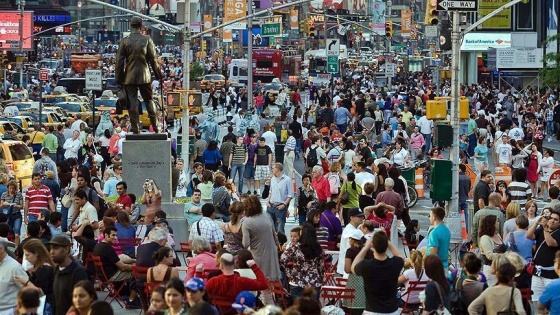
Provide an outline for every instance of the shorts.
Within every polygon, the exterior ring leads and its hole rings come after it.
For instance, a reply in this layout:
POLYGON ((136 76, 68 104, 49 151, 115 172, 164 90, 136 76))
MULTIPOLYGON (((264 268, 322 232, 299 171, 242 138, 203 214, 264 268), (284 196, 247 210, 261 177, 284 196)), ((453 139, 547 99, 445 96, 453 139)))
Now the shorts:
POLYGON ((556 279, 550 279, 533 275, 532 277, 531 284, 531 289, 533 292, 532 297, 532 301, 534 302, 538 301, 544 291, 545 287, 553 281, 556 279))
POLYGON ((267 165, 257 165, 256 167, 255 176, 255 180, 265 180, 270 178, 271 176, 271 171, 269 166, 267 165))
POLYGON ((254 165, 250 164, 246 164, 245 167, 243 177, 246 179, 255 179, 255 169, 254 165))
POLYGON ((119 270, 111 277, 110 281, 113 282, 119 282, 130 279, 132 277, 132 273, 129 271, 123 271, 119 270))

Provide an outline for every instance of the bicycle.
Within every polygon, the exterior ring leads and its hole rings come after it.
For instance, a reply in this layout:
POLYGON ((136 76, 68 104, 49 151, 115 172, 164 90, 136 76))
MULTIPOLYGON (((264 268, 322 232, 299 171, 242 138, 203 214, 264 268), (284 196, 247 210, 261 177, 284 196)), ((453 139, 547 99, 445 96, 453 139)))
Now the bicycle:
MULTIPOLYGON (((418 198, 418 193, 415 187, 416 184, 415 181, 407 180, 407 190, 409 198, 409 200, 405 200, 408 208, 412 208, 418 201, 419 197, 418 198)), ((424 165, 428 160, 419 160, 417 161, 413 161, 411 166, 405 167, 399 167, 402 173, 402 171, 407 171, 413 169, 416 171, 419 167, 424 165)))

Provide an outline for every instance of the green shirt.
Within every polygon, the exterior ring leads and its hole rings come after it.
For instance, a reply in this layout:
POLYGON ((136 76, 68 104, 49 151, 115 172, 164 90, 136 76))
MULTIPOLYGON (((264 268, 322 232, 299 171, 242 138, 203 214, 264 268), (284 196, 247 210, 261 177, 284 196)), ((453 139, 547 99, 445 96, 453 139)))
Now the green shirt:
POLYGON ((50 153, 56 153, 57 151, 58 145, 58 141, 57 137, 53 134, 51 133, 47 133, 43 139, 42 143, 42 147, 48 149, 50 153))
POLYGON ((340 192, 342 195, 342 192, 347 191, 349 196, 349 202, 346 204, 341 205, 343 209, 344 208, 359 208, 359 195, 361 195, 362 191, 362 189, 360 185, 356 184, 356 188, 354 191, 353 186, 352 182, 347 182, 342 185, 340 192))
POLYGON ((470 119, 468 122, 468 135, 474 134, 477 129, 477 125, 475 120, 474 119, 470 119))

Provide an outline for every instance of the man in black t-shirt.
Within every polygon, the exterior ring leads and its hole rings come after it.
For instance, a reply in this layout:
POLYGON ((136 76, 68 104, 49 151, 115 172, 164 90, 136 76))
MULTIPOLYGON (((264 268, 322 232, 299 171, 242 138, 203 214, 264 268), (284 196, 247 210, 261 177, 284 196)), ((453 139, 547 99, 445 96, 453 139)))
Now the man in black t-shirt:
POLYGON ((531 284, 531 288, 533 292, 532 299, 533 302, 538 301, 543 292, 545 287, 558 277, 554 270, 554 261, 556 253, 560 248, 560 212, 558 212, 560 206, 556 206, 549 216, 541 216, 539 220, 535 220, 528 229, 526 236, 530 239, 536 240, 536 251, 534 255, 533 261, 535 265, 535 273, 532 277, 531 284))
POLYGON ((365 139, 361 139, 359 143, 359 154, 361 161, 366 162, 368 158, 372 157, 372 152, 367 143, 365 139))
POLYGON ((364 289, 366 297, 366 311, 377 313, 387 313, 392 314, 398 310, 398 303, 396 294, 398 287, 398 278, 404 265, 404 261, 399 251, 394 245, 389 242, 387 234, 383 231, 379 231, 374 233, 372 237, 368 239, 365 245, 352 263, 352 272, 364 278, 364 289), (373 246, 374 254, 373 259, 368 260, 364 260, 367 253, 373 246), (389 258, 386 252, 388 248, 394 256, 389 258))
POLYGON ((491 171, 487 170, 483 170, 481 173, 479 182, 477 184, 473 192, 473 204, 475 213, 482 208, 488 205, 488 198, 491 192, 489 185, 493 178, 491 171))
POLYGON ((256 150, 255 159, 256 170, 255 171, 255 186, 258 190, 258 195, 260 195, 260 181, 268 179, 271 177, 272 152, 272 150, 265 143, 265 139, 266 138, 262 137, 259 139, 259 143, 256 150))

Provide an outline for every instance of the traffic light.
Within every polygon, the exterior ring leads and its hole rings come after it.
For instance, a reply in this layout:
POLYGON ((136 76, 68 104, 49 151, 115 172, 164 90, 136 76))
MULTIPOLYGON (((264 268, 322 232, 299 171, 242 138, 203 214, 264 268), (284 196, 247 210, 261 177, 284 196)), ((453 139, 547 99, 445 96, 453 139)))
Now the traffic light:
POLYGON ((313 38, 315 37, 315 30, 314 26, 310 26, 308 32, 308 37, 313 38))
POLYGON ((385 24, 385 28, 386 34, 385 32, 386 37, 392 37, 393 33, 393 22, 391 21, 386 21, 385 24))
POLYGON ((9 58, 8 60, 8 55, 6 53, 2 53, 1 55, 0 53, 1 58, 1 62, 0 67, 3 68, 8 69, 10 65, 9 58))
POLYGON ((438 19, 437 2, 436 0, 427 0, 426 8, 425 21, 425 25, 432 26, 437 25, 439 21, 438 19))

